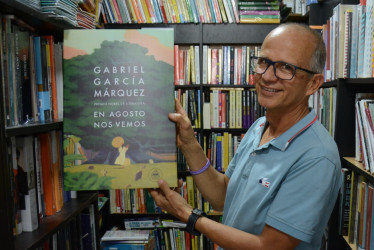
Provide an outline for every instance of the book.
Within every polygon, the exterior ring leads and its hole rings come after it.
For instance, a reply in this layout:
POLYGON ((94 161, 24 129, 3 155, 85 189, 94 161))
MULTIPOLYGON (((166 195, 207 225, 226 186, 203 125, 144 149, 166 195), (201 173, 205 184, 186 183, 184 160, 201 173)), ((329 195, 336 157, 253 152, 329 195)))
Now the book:
POLYGON ((352 171, 348 169, 343 168, 342 170, 344 177, 343 184, 341 188, 341 194, 340 215, 340 226, 339 230, 341 231, 341 235, 347 236, 348 234, 349 221, 350 207, 351 193, 351 189, 352 179, 351 181, 352 175, 352 171))
POLYGON ((357 198, 358 180, 358 175, 353 171, 352 170, 351 183, 351 189, 350 194, 351 192, 350 206, 349 210, 350 212, 349 216, 348 233, 348 242, 352 244, 354 241, 355 232, 355 228, 357 224, 356 216, 357 198))
POLYGON ((174 34, 171 28, 145 28, 138 30, 66 30, 64 35, 64 140, 74 138, 78 152, 63 155, 66 163, 79 156, 81 162, 73 166, 64 165, 64 185, 66 190, 84 190, 158 187, 157 182, 161 177, 171 186, 177 186, 177 172, 175 126, 168 118, 168 113, 174 112, 174 34))
POLYGON ((36 78, 38 105, 38 118, 40 122, 46 122, 51 120, 50 97, 50 90, 49 90, 47 74, 46 70, 46 52, 45 48, 46 44, 46 39, 42 37, 38 36, 34 36, 34 41, 33 39, 34 47, 35 69, 36 78))
POLYGON ((150 239, 151 237, 151 231, 149 230, 143 229, 145 230, 107 230, 101 238, 102 243, 104 241, 146 241, 150 239))
POLYGON ((48 41, 46 48, 46 52, 47 70, 47 74, 48 82, 50 93, 50 102, 51 116, 51 120, 57 121, 58 119, 58 106, 57 98, 58 98, 56 78, 56 74, 55 57, 56 59, 55 48, 54 38, 51 34, 46 36, 42 36, 48 41))
POLYGON ((36 195, 35 176, 34 162, 33 149, 33 136, 28 136, 26 137, 17 137, 16 140, 17 155, 18 179, 18 189, 20 201, 19 201, 22 206, 20 209, 22 221, 22 230, 25 232, 30 232, 36 230, 39 226, 38 222, 37 199, 36 195))
POLYGON ((40 148, 41 158, 41 168, 43 188, 44 207, 44 211, 46 216, 53 215, 56 213, 56 204, 54 184, 55 180, 52 165, 52 151, 51 144, 52 140, 51 135, 48 131, 39 135, 40 148))
POLYGON ((153 229, 159 227, 161 224, 161 222, 159 218, 154 218, 145 217, 141 218, 134 218, 124 219, 124 225, 126 230, 143 229, 153 229))
POLYGON ((31 92, 30 71, 30 35, 28 30, 24 28, 17 25, 13 25, 14 36, 15 52, 15 79, 16 85, 17 107, 18 123, 21 125, 28 124, 33 122, 32 117, 32 102, 30 92, 31 92))
POLYGON ((365 238, 365 248, 368 249, 372 249, 371 244, 372 238, 371 240, 372 232, 373 228, 372 227, 373 203, 374 187, 370 184, 368 184, 367 192, 368 192, 367 198, 367 202, 366 206, 367 206, 366 216, 365 233, 366 233, 365 238))

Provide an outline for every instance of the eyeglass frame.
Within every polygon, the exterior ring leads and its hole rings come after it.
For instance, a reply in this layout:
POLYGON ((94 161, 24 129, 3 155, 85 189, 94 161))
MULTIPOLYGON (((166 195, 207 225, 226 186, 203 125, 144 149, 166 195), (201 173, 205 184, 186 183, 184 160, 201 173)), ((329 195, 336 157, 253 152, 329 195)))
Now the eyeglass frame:
POLYGON ((255 73, 260 74, 262 75, 266 73, 267 70, 270 66, 271 64, 273 67, 274 75, 278 78, 284 80, 292 80, 294 77, 296 73, 296 69, 297 71, 298 69, 313 75, 318 74, 317 72, 310 71, 310 70, 299 67, 290 63, 285 62, 281 61, 273 61, 267 58, 254 56, 251 56, 251 60, 254 59, 263 59, 267 61, 267 66, 263 73, 259 73, 255 72, 255 73), (275 63, 284 63, 288 65, 293 66, 295 69, 291 78, 289 79, 279 78, 281 77, 277 76, 276 71, 275 63))

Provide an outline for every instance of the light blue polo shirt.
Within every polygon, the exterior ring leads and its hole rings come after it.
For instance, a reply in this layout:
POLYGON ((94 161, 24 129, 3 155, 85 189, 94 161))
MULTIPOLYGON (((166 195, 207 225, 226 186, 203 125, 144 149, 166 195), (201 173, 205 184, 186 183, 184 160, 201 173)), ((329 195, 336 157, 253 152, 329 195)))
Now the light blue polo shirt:
POLYGON ((266 123, 266 117, 259 118, 250 128, 242 140, 236 154, 227 169, 226 174, 230 179, 226 195, 226 199, 224 208, 223 223, 228 225, 256 235, 261 234, 265 223, 302 241, 297 248, 304 250, 320 248, 322 236, 334 206, 342 181, 340 158, 336 144, 328 132, 318 120, 313 109, 309 114, 280 136, 259 147, 260 140, 266 123))

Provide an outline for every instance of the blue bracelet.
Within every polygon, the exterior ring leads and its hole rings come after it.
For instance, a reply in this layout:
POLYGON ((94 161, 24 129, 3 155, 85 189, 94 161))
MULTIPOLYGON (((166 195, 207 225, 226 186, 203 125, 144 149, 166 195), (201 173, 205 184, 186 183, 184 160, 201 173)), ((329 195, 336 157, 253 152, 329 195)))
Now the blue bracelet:
POLYGON ((200 174, 204 172, 209 168, 210 164, 210 162, 208 158, 207 160, 207 164, 206 162, 205 166, 200 169, 196 171, 194 171, 190 170, 190 174, 192 175, 196 175, 200 174))

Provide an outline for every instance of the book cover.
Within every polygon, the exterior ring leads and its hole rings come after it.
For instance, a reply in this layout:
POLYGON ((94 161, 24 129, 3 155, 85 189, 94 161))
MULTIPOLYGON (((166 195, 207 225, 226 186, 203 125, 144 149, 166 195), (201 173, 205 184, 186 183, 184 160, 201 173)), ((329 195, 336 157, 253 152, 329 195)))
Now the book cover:
POLYGON ((161 177, 171 186, 177 186, 177 173, 175 124, 168 119, 168 113, 174 112, 174 38, 173 29, 165 28, 151 28, 138 30, 66 30, 64 36, 64 148, 69 143, 74 143, 78 151, 69 154, 65 149, 64 162, 64 182, 65 190, 85 190, 157 187, 157 182, 161 177), (77 159, 81 159, 79 164, 68 164, 77 159))

